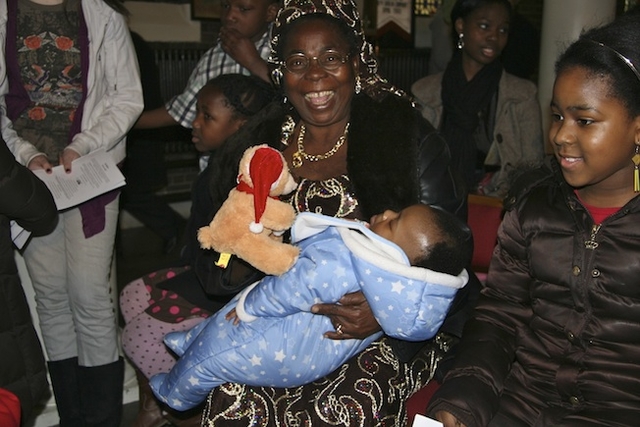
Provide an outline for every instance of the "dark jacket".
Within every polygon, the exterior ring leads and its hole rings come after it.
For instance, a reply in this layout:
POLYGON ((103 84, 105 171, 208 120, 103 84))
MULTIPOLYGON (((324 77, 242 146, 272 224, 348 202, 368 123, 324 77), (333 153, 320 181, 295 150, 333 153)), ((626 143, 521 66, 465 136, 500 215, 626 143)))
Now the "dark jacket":
POLYGON ((637 425, 640 411, 640 226, 640 196, 635 198, 595 228, 590 215, 564 180, 555 159, 549 158, 543 167, 530 173, 514 184, 505 205, 507 210, 498 237, 498 245, 474 317, 467 323, 455 362, 430 404, 429 413, 447 409, 469 427, 484 426, 496 415, 502 421, 489 425, 582 426, 596 425, 619 426, 637 425))
MULTIPOLYGON (((467 194, 461 175, 451 169, 450 153, 445 141, 409 102, 396 96, 387 96, 382 102, 376 102, 361 94, 353 99, 347 158, 348 174, 353 183, 364 217, 368 218, 387 209, 398 211, 417 202, 438 206, 456 215, 465 222, 467 218, 467 194)), ((479 283, 472 273, 470 283, 459 292, 440 331, 460 337, 464 325, 472 310, 479 288, 479 283)), ((400 361, 409 361, 424 344, 392 339, 391 344, 400 361)))
POLYGON ((348 174, 353 183, 364 216, 368 218, 387 209, 398 211, 410 205, 420 202, 438 206, 457 215, 466 222, 466 190, 458 174, 452 171, 449 151, 444 140, 409 102, 396 96, 388 96, 379 103, 361 94, 353 99, 347 156, 348 174))
POLYGON ((40 343, 32 323, 30 312, 21 284, 14 258, 14 248, 10 233, 10 220, 15 220, 20 226, 36 235, 43 235, 52 231, 57 223, 57 211, 52 197, 46 186, 27 169, 17 163, 4 142, 0 138, 0 376, 0 386, 13 392, 20 399, 23 419, 27 419, 33 407, 44 395, 48 390, 45 363, 40 343))

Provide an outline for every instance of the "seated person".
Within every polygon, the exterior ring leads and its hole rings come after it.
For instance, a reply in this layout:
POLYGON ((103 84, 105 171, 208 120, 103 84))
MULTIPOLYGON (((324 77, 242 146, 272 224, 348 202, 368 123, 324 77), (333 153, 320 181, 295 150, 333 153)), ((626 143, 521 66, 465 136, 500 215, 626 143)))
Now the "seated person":
POLYGON ((428 405, 427 412, 448 427, 550 426, 581 427, 638 425, 640 406, 640 292, 640 243, 640 52, 640 14, 623 15, 607 25, 584 32, 558 59, 551 102, 549 137, 554 152, 541 167, 526 172, 512 185, 487 280, 472 318, 468 321, 453 365, 428 405))
POLYGON ((169 352, 163 342, 163 338, 168 332, 189 330, 228 302, 231 297, 207 298, 195 271, 207 275, 210 271, 212 276, 219 271, 212 261, 213 255, 203 253, 196 238, 198 229, 209 223, 230 189, 225 183, 235 181, 238 161, 246 148, 256 142, 252 137, 259 138, 262 134, 254 122, 268 112, 263 108, 273 100, 274 92, 269 85, 258 78, 236 74, 223 74, 209 81, 198 93, 192 141, 197 151, 204 153, 212 153, 208 166, 197 178, 192 190, 190 215, 185 229, 185 244, 177 265, 155 271, 133 281, 125 286, 120 295, 120 307, 125 323, 122 338, 122 349, 135 367, 138 382, 140 407, 134 426, 165 422, 165 418, 148 385, 147 379, 157 373, 169 371, 175 362, 175 356, 169 352))
POLYGON ((412 84, 412 92, 416 100, 422 107, 422 116, 439 130, 449 146, 452 160, 463 177, 470 192, 504 199, 515 174, 525 165, 539 163, 544 156, 541 115, 536 86, 533 82, 516 77, 505 71, 500 58, 509 38, 509 27, 512 20, 512 8, 509 0, 457 0, 451 11, 451 21, 457 42, 457 48, 444 72, 422 78, 412 84))
POLYGON ((399 212, 387 211, 372 217, 368 228, 364 223, 308 213, 300 213, 292 229, 292 240, 302 250, 293 268, 281 276, 268 276, 244 290, 220 311, 189 331, 167 334, 165 343, 181 357, 171 371, 151 377, 151 388, 158 397, 174 409, 187 410, 201 403, 212 388, 230 381, 259 386, 290 387, 309 383, 330 373, 381 336, 383 332, 377 332, 364 339, 338 340, 322 339, 321 335, 334 328, 340 333, 341 325, 332 325, 329 317, 311 313, 311 306, 318 302, 337 302, 346 292, 363 291, 385 334, 405 340, 418 341, 432 338, 438 331, 457 291, 467 283, 468 275, 464 267, 471 261, 472 243, 468 229, 454 216, 442 210, 418 203, 399 212))

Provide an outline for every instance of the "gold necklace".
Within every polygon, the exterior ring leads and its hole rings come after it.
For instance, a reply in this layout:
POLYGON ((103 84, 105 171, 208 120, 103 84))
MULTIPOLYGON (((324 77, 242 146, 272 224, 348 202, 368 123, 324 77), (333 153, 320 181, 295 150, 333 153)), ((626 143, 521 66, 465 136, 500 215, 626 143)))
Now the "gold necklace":
POLYGON ((311 162, 315 162, 326 159, 334 155, 346 141, 347 135, 348 135, 349 123, 345 126, 343 134, 336 142, 332 149, 323 154, 315 155, 311 155, 305 152, 303 144, 306 128, 303 122, 301 124, 297 141, 297 151, 292 156, 292 165, 295 169, 301 167, 304 161, 307 160, 311 162))

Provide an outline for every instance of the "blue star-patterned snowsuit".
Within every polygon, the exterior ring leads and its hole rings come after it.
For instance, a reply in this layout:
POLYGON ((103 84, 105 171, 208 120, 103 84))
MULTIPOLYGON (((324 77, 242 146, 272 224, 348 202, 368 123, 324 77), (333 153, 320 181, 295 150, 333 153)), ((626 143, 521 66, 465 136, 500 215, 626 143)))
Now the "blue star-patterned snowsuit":
POLYGON ((337 302, 344 294, 362 290, 385 334, 401 339, 420 341, 433 337, 441 325, 457 291, 469 280, 465 270, 458 277, 411 266, 404 252, 396 245, 370 231, 364 224, 310 213, 300 213, 292 229, 292 242, 301 248, 300 255, 293 268, 281 276, 268 276, 243 291, 223 309, 189 331, 169 333, 164 342, 181 357, 169 373, 158 374, 151 378, 150 384, 155 394, 175 410, 187 410, 202 402, 211 389, 228 381, 258 386, 291 387, 303 385, 329 374, 380 336, 381 332, 362 340, 333 340, 324 338, 323 333, 334 329, 328 317, 310 313, 312 304, 337 302), (235 325, 224 316, 234 307, 242 323, 235 325))

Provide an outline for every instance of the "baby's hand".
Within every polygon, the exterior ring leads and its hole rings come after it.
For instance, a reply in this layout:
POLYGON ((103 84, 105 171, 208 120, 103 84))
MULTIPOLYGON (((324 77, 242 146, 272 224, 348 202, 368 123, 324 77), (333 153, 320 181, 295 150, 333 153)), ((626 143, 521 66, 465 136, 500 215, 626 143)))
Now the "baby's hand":
POLYGON ((237 315, 236 310, 234 307, 230 312, 225 315, 225 319, 229 321, 233 320, 233 324, 237 326, 240 322, 240 320, 237 315))

